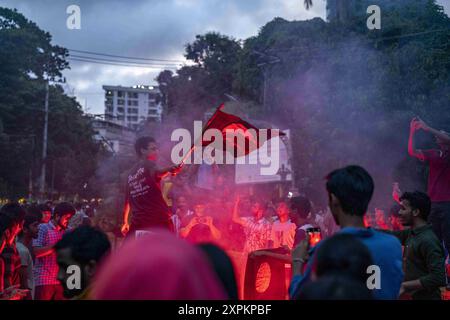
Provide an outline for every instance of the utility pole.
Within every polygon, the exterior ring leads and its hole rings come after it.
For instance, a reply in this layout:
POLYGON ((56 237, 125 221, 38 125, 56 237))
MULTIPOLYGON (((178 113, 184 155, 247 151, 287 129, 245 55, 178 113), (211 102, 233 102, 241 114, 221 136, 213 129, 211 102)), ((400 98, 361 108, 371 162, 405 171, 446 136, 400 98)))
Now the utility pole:
POLYGON ((261 62, 256 65, 262 69, 264 79, 263 86, 263 98, 262 96, 263 102, 262 100, 264 112, 269 112, 271 108, 269 106, 268 108, 267 98, 268 84, 270 75, 269 74, 269 67, 274 64, 280 63, 281 59, 275 56, 266 54, 266 53, 253 50, 254 54, 258 55, 261 62))
POLYGON ((49 97, 49 81, 47 78, 45 85, 45 93, 44 116, 44 124, 43 137, 42 160, 41 172, 40 183, 40 194, 43 198, 45 194, 45 186, 46 170, 46 166, 48 135, 48 119, 49 97))

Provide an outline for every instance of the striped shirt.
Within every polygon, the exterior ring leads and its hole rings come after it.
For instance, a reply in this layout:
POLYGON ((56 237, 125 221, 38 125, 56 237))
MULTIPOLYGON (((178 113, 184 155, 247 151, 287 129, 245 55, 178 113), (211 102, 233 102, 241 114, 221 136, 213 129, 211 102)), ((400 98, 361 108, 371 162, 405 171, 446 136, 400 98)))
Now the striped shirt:
MULTIPOLYGON (((36 257, 35 265, 33 271, 35 283, 35 286, 48 285, 56 285, 60 283, 57 279, 58 267, 56 259, 56 252, 51 253, 42 257, 36 257)), ((63 230, 58 230, 51 221, 48 223, 39 225, 39 230, 37 239, 33 239, 33 247, 41 247, 54 246, 62 237, 65 231, 63 230)))

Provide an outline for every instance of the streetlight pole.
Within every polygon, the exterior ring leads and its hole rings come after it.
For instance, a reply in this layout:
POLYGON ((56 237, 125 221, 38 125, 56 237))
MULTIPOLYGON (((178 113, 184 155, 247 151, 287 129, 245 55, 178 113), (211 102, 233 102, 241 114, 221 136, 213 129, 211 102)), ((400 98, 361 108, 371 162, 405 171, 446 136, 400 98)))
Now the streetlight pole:
POLYGON ((40 193, 43 199, 44 198, 45 192, 46 165, 47 152, 48 136, 48 120, 49 98, 49 81, 47 78, 45 85, 45 89, 46 93, 45 93, 44 116, 44 125, 43 136, 42 159, 41 173, 40 182, 40 193))

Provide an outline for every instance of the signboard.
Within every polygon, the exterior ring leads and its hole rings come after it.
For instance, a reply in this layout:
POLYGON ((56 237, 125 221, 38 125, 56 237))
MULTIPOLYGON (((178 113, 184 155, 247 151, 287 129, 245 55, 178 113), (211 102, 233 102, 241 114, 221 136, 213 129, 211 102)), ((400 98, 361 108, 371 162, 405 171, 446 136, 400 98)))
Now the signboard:
MULTIPOLYGON (((255 150, 245 157, 245 164, 236 164, 235 177, 235 184, 248 184, 287 181, 292 181, 292 170, 289 161, 289 155, 288 148, 291 147, 285 144, 290 144, 290 130, 283 130, 287 137, 282 140, 281 138, 274 138, 270 140, 279 139, 279 157, 278 174, 266 175, 261 174, 261 168, 266 167, 260 163, 267 163, 269 157, 265 156, 259 150, 255 150), (263 161, 259 160, 262 156, 263 161), (286 143, 282 141, 286 141, 286 143), (257 164, 250 164, 255 163, 257 164)), ((270 155, 272 143, 266 142, 262 148, 267 147, 270 155)))

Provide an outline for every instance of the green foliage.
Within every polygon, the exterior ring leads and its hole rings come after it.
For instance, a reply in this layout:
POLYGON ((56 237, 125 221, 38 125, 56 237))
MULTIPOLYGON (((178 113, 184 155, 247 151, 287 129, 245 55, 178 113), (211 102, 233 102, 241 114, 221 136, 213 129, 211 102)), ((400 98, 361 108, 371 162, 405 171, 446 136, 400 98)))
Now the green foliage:
MULTIPOLYGON (((212 101, 225 99, 219 95, 220 90, 211 90, 210 85, 220 83, 225 74, 230 78, 232 93, 253 106, 251 113, 282 127, 293 130, 294 169, 298 177, 307 182, 302 187, 311 194, 323 193, 323 176, 330 170, 349 163, 358 163, 367 167, 374 175, 378 186, 376 197, 386 199, 390 194, 390 182, 394 179, 409 188, 423 188, 417 174, 424 171, 421 165, 408 158, 406 148, 409 121, 416 114, 433 126, 449 130, 450 122, 450 19, 434 0, 398 1, 394 2, 385 1, 368 1, 382 6, 382 30, 367 30, 365 6, 361 4, 356 15, 349 14, 347 20, 327 23, 318 18, 307 21, 289 21, 277 18, 263 26, 258 35, 245 40, 239 51, 234 43, 228 43, 229 49, 213 44, 224 37, 217 34, 198 36, 193 44, 187 46, 187 57, 198 64, 178 72, 169 88, 172 93, 172 106, 182 102, 185 107, 182 117, 194 110, 201 111, 213 107, 212 101), (220 69, 223 54, 236 51, 236 63, 220 69), (188 78, 183 73, 196 76, 188 78), (195 87, 188 83, 195 80, 195 87), (264 98, 266 107, 262 108, 264 98)), ((221 83, 219 87, 224 93, 230 88, 221 83)))
MULTIPOLYGON (((40 173, 44 117, 45 79, 58 80, 62 79, 62 71, 68 67, 66 59, 68 53, 66 49, 53 45, 51 35, 40 28, 15 10, 0 8, 0 121, 2 129, 0 143, 0 174, 2 187, 0 197, 11 197, 26 196, 31 171, 34 183, 40 173)), ((59 85, 51 85, 49 92, 49 115, 47 171, 47 187, 54 181, 55 189, 63 193, 76 194, 95 171, 99 147, 92 139, 93 131, 79 104, 73 98, 67 97, 59 85)))

